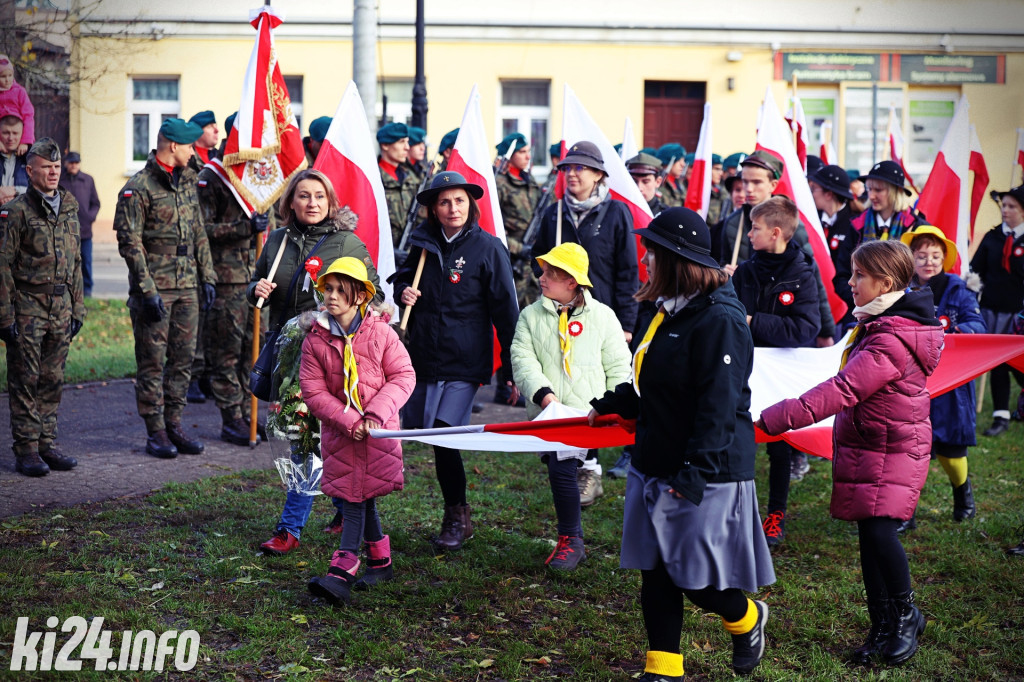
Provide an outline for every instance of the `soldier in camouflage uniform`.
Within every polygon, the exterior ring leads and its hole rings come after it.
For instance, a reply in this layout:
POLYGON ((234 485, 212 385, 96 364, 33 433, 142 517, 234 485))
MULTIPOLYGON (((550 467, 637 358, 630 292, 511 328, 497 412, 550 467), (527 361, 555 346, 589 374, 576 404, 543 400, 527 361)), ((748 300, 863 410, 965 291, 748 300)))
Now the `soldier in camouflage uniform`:
POLYGON ((248 446, 250 429, 244 418, 249 400, 248 385, 251 363, 254 308, 246 300, 245 293, 252 276, 255 259, 254 241, 258 234, 267 230, 274 222, 272 215, 255 213, 250 218, 220 176, 210 167, 205 167, 198 176, 197 189, 204 225, 209 242, 213 266, 217 274, 216 299, 206 318, 205 353, 211 373, 210 384, 212 396, 221 412, 222 422, 221 440, 241 446, 248 446))
POLYGON ((85 317, 77 202, 71 193, 58 186, 62 164, 58 146, 51 138, 43 138, 32 145, 25 161, 30 184, 26 192, 0 207, 0 337, 7 345, 8 382, 12 437, 17 471, 28 476, 44 476, 51 470, 69 470, 77 465, 77 460, 61 453, 56 443, 57 413, 62 394, 65 363, 71 341, 81 328, 85 317))
POLYGON ((448 162, 452 152, 460 130, 460 128, 455 128, 447 133, 443 136, 439 145, 437 153, 441 155, 443 158, 436 172, 441 172, 447 169, 448 162))
POLYGON ((380 147, 381 154, 378 158, 378 163, 384 188, 394 246, 398 248, 404 229, 410 208, 418 189, 417 177, 405 170, 401 165, 408 160, 409 144, 409 136, 408 127, 402 123, 389 123, 378 130, 376 137, 380 147))
POLYGON ((659 189, 661 201, 668 207, 683 207, 685 203, 686 188, 684 179, 686 167, 686 150, 681 144, 669 143, 658 148, 656 155, 660 160, 665 171, 664 179, 659 189))
POLYGON ((499 156, 503 159, 514 143, 515 149, 505 170, 497 173, 495 178, 499 205, 506 234, 507 243, 514 269, 515 283, 520 310, 532 303, 540 294, 538 283, 532 272, 529 255, 529 250, 523 242, 526 232, 542 193, 541 189, 528 171, 531 161, 531 149, 522 133, 510 133, 496 147, 499 156))
POLYGON ((145 167, 128 181, 119 193, 114 222, 120 253, 129 268, 129 306, 134 333, 137 368, 136 395, 139 414, 144 419, 149 436, 145 451, 159 458, 174 458, 178 453, 199 454, 205 448, 200 441, 187 437, 181 425, 195 346, 199 307, 210 308, 216 296, 216 276, 198 202, 195 172, 187 165, 193 153, 192 145, 203 131, 197 126, 172 117, 161 124, 157 149, 150 154, 145 167))
POLYGON ((721 184, 723 173, 722 157, 717 154, 712 154, 711 186, 709 208, 706 222, 709 226, 713 226, 722 219, 722 209, 726 197, 722 189, 721 184))

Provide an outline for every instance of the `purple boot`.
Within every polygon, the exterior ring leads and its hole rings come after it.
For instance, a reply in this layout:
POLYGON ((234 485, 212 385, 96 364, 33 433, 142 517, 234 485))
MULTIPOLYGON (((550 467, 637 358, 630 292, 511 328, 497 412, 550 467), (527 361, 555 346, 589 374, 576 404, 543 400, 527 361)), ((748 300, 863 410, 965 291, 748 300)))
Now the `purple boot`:
POLYGON ((357 590, 365 590, 379 583, 393 580, 393 565, 391 560, 390 537, 385 534, 380 541, 366 542, 367 548, 367 569, 362 577, 356 583, 354 587, 357 590))

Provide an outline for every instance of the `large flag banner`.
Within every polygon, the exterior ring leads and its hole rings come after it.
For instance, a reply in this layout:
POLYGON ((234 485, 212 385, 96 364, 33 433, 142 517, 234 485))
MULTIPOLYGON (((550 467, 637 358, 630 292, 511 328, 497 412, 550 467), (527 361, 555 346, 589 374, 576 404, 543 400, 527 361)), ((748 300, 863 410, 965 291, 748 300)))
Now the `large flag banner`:
MULTIPOLYGON (((1014 166, 1020 166, 1022 169, 1022 173, 1024 173, 1024 128, 1017 128, 1016 148, 1014 154, 1014 166)), ((1013 181, 1013 174, 1011 171, 1010 186, 1014 186, 1013 181)))
POLYGON ((895 107, 890 107, 888 130, 888 136, 891 160, 898 164, 904 173, 906 181, 919 195, 920 193, 913 180, 904 163, 905 143, 900 122, 896 114, 895 107))
POLYGON ((314 165, 315 169, 322 171, 331 181, 342 205, 346 205, 359 217, 355 233, 365 244, 377 270, 386 301, 393 303, 393 287, 387 280, 396 270, 396 266, 384 189, 376 159, 374 143, 366 118, 362 101, 355 83, 350 81, 334 116, 314 165))
POLYGON ((706 220, 710 204, 712 160, 711 133, 711 104, 707 102, 704 106, 704 116, 700 131, 698 146, 695 152, 691 177, 688 186, 684 206, 698 213, 706 220))
POLYGON ((799 97, 793 97, 790 108, 786 114, 785 119, 789 124, 792 131, 796 133, 795 140, 796 154, 805 175, 807 170, 807 159, 809 143, 809 138, 807 130, 806 116, 799 97))
POLYGON ((968 238, 970 231, 968 188, 968 174, 970 162, 970 141, 969 106, 966 96, 962 96, 942 142, 925 186, 922 190, 917 205, 917 210, 922 213, 929 223, 941 229, 948 239, 955 243, 959 254, 958 261, 952 271, 962 276, 968 268, 968 238))
POLYGON ((305 155, 296 119, 293 113, 288 92, 274 48, 273 30, 283 22, 280 12, 269 6, 250 11, 250 23, 257 29, 257 37, 244 78, 241 105, 226 143, 222 167, 228 180, 252 210, 261 213, 268 211, 283 192, 292 176, 306 167, 305 155))
POLYGON ((803 168, 796 156, 791 133, 778 110, 770 86, 765 93, 765 99, 759 114, 756 149, 768 151, 783 161, 785 170, 774 193, 786 195, 796 203, 827 293, 830 308, 835 320, 841 319, 846 312, 848 305, 835 293, 832 280, 835 275, 835 269, 831 259, 831 254, 803 168))
POLYGON ((970 133, 970 150, 969 169, 973 174, 970 209, 970 232, 969 239, 973 241, 977 215, 986 190, 989 184, 990 178, 984 158, 979 138, 974 125, 969 125, 970 133))
POLYGON ((477 202, 481 215, 479 220, 481 228, 500 239, 504 245, 507 242, 499 205, 491 154, 492 147, 488 144, 480 106, 480 98, 477 85, 474 84, 467 103, 459 132, 447 165, 448 170, 460 173, 471 183, 476 184, 484 189, 484 196, 477 202))
POLYGON ((825 120, 819 128, 819 156, 822 160, 824 165, 836 165, 838 162, 838 156, 836 151, 832 142, 832 137, 833 125, 831 120, 825 120))
POLYGON ((631 118, 627 116, 625 119, 622 144, 619 156, 624 162, 639 154, 639 149, 637 145, 632 123, 631 118))

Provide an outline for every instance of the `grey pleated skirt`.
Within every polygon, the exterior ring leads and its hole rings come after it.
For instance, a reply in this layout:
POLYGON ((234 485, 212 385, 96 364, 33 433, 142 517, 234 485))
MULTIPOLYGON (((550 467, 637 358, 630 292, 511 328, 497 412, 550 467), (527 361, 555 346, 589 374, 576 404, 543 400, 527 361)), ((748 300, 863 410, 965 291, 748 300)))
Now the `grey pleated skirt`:
POLYGON ((462 426, 470 423, 473 402, 479 386, 465 381, 445 381, 431 382, 423 381, 417 383, 402 412, 403 428, 409 429, 422 428, 433 428, 435 421, 439 420, 451 426, 462 426))
POLYGON ((647 476, 630 466, 627 477, 620 564, 621 568, 647 570, 655 568, 659 560, 663 561, 673 582, 682 589, 702 589, 710 586, 719 590, 734 587, 751 593, 776 581, 773 565, 758 513, 755 481, 708 484, 701 505, 673 497, 665 480, 647 476))

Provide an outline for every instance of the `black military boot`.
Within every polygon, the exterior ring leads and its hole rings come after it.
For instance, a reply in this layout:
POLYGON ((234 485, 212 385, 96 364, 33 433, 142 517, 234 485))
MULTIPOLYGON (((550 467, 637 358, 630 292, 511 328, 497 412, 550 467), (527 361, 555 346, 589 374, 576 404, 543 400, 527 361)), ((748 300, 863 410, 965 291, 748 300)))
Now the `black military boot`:
POLYGON ((891 611, 893 619, 891 635, 883 653, 884 659, 888 664, 900 664, 910 659, 916 652, 918 648, 918 639, 925 630, 926 619, 914 603, 914 591, 891 596, 891 611))
POLYGON ((169 459, 177 457, 178 451, 169 439, 166 430, 160 429, 149 434, 146 446, 146 452, 155 457, 165 459, 169 459))
POLYGON ((867 664, 874 657, 882 654, 891 636, 893 626, 890 600, 886 598, 868 599, 867 606, 871 624, 867 638, 863 645, 852 652, 852 660, 858 664, 867 664))
POLYGON ((60 471, 67 471, 72 469, 77 466, 78 462, 75 458, 63 454, 56 445, 52 444, 45 447, 41 446, 39 455, 42 460, 48 465, 51 470, 60 471))
POLYGON ((38 452, 33 451, 25 454, 16 454, 16 471, 24 475, 32 477, 39 477, 47 475, 50 471, 49 466, 40 457, 38 452))
POLYGON ((204 450, 204 445, 201 441, 194 439, 190 439, 183 431, 180 423, 172 422, 167 421, 166 426, 167 436, 181 454, 201 454, 204 450))
MULTIPOLYGON (((248 424, 240 417, 235 417, 237 418, 224 420, 220 436, 221 440, 239 446, 248 446, 250 443, 250 429, 248 424)), ((255 443, 259 442, 258 435, 255 443)))
POLYGON ((954 521, 959 522, 976 516, 976 509, 970 477, 959 487, 953 487, 953 517, 954 521))
POLYGON ((186 399, 188 403, 199 404, 204 404, 208 399, 200 387, 198 380, 194 380, 190 382, 186 395, 186 399))

